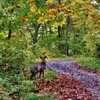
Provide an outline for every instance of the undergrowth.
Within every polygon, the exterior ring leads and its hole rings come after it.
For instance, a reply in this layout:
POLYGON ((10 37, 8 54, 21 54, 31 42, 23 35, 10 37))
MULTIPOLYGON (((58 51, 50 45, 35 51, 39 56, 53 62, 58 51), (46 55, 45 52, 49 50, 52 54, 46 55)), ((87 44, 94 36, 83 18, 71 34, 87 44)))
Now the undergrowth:
MULTIPOLYGON (((8 71, 6 71, 6 69, 0 71, 0 100, 13 100, 15 98, 17 100, 54 100, 52 99, 57 98, 57 95, 43 94, 38 94, 38 93, 36 94, 32 91, 35 91, 33 90, 37 88, 36 85, 40 79, 37 76, 37 79, 35 80, 30 81, 29 78, 30 74, 29 69, 29 67, 25 67, 26 72, 26 76, 24 76, 24 75, 21 69, 20 68, 20 73, 16 73, 12 71, 15 69, 8 71)), ((61 56, 61 59, 60 57, 56 58, 52 59, 54 58, 48 58, 47 61, 54 60, 64 60, 75 59, 78 64, 88 68, 90 68, 94 70, 96 70, 94 69, 100 70, 100 60, 96 58, 88 57, 79 57, 73 58, 75 57, 70 57, 70 58, 66 56, 61 56)), ((45 79, 51 81, 49 80, 53 80, 57 78, 57 73, 54 71, 47 69, 45 71, 45 79)), ((38 61, 37 59, 36 62, 38 61)))
POLYGON ((90 57, 78 57, 80 58, 76 58, 76 62, 80 65, 85 66, 83 67, 89 68, 95 70, 100 70, 100 60, 96 58, 90 57))
MULTIPOLYGON (((41 100, 52 100, 49 98, 54 98, 57 96, 55 95, 51 95, 47 94, 47 95, 40 94, 40 95, 37 93, 38 94, 34 93, 34 89, 38 88, 36 86, 36 84, 41 80, 38 76, 37 74, 37 79, 35 80, 29 80, 29 78, 26 78, 30 75, 24 76, 23 73, 13 75, 15 74, 13 72, 13 74, 5 72, 6 73, 0 72, 0 100, 13 100, 15 98, 17 100, 40 100, 41 97, 41 100)), ((49 80, 53 80, 57 78, 57 75, 55 71, 53 71, 46 69, 45 72, 45 79, 49 80)), ((30 74, 30 72, 27 72, 27 74, 30 74)))

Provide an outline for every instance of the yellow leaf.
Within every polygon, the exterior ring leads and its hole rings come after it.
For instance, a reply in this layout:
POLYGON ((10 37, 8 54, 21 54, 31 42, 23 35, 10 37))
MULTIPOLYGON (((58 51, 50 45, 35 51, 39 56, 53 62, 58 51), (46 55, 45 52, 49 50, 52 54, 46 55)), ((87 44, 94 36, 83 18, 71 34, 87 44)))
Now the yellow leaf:
POLYGON ((100 23, 100 20, 97 21, 100 23))
POLYGON ((30 10, 31 12, 35 12, 36 10, 35 5, 31 7, 30 10))
POLYGON ((37 14, 41 14, 40 10, 36 11, 39 13, 37 14))
POLYGON ((66 25, 66 21, 64 20, 63 20, 58 24, 62 27, 65 23, 66 25))
POLYGON ((76 0, 77 3, 81 3, 85 4, 85 2, 81 0, 76 0))
POLYGON ((2 7, 0 4, 0 9, 1 11, 2 7))
POLYGON ((50 15, 50 19, 53 20, 55 19, 55 16, 54 15, 50 15))
POLYGON ((72 15, 71 18, 75 19, 73 18, 78 18, 80 17, 76 14, 72 15))
POLYGON ((40 18, 36 21, 39 22, 37 23, 44 24, 44 18, 43 17, 39 17, 40 18))
POLYGON ((77 3, 85 4, 86 3, 82 0, 76 0, 77 3))
POLYGON ((34 16, 31 14, 29 14, 29 17, 32 18, 34 16))
POLYGON ((52 3, 56 0, 47 0, 47 3, 52 3))
POLYGON ((53 27, 57 27, 58 25, 57 21, 56 23, 55 21, 52 25, 53 27))
POLYGON ((81 2, 81 0, 76 0, 76 2, 81 2))

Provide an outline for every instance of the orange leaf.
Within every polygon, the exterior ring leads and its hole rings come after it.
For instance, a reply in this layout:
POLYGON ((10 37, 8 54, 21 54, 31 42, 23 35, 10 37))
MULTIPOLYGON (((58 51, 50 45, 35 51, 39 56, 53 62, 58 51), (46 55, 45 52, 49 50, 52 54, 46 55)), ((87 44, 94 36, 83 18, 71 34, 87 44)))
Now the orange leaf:
POLYGON ((94 11, 95 9, 92 5, 89 5, 85 7, 90 11, 94 11))
POLYGON ((23 17, 22 19, 23 21, 27 21, 29 19, 27 17, 23 17))
POLYGON ((29 4, 30 6, 34 6, 36 4, 34 2, 30 2, 29 4))

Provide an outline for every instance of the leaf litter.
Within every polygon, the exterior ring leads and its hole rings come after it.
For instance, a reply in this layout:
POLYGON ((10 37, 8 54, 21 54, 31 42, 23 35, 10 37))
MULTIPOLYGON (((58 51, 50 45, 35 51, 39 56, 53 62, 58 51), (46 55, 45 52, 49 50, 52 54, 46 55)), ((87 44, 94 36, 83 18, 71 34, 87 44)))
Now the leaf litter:
POLYGON ((58 99, 54 99, 57 100, 100 100, 100 74, 95 72, 94 71, 80 66, 76 64, 74 60, 65 60, 61 61, 61 60, 59 61, 53 61, 47 62, 47 64, 48 68, 49 68, 58 72, 58 78, 54 80, 45 79, 43 80, 45 81, 41 80, 37 83, 37 87, 39 88, 39 93, 56 94, 58 95, 58 99))
POLYGON ((41 81, 37 83, 37 87, 39 88, 39 93, 46 94, 44 93, 51 94, 57 94, 58 96, 58 98, 54 100, 91 100, 91 93, 84 88, 85 87, 73 78, 69 76, 63 75, 65 74, 58 73, 58 79, 53 80, 51 81, 46 79, 43 81, 42 79, 41 81))
MULTIPOLYGON (((65 60, 61 61, 62 60, 58 61, 53 61, 47 62, 47 64, 48 68, 52 69, 62 74, 60 76, 58 73, 58 80, 54 80, 58 82, 55 83, 55 82, 50 83, 54 85, 51 86, 51 90, 52 92, 54 88, 56 90, 58 91, 62 91, 63 92, 59 92, 59 99, 57 100, 100 100, 100 73, 96 73, 93 71, 89 69, 78 66, 80 65, 75 64, 75 61, 73 60, 65 60), (62 88, 62 84, 64 84, 64 88, 62 88), (71 88, 74 87, 75 87, 75 89, 71 88), (56 89, 60 89, 58 90, 56 89)), ((45 81, 44 83, 46 84, 45 81)), ((49 91, 49 88, 48 89, 49 91)))

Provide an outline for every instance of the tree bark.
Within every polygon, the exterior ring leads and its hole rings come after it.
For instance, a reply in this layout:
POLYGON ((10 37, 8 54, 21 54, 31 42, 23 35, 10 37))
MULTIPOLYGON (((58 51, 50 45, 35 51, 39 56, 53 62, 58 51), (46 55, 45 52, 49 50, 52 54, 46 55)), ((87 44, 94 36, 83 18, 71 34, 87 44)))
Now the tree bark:
POLYGON ((11 28, 9 28, 8 37, 9 40, 11 38, 11 34, 12 32, 11 28))
POLYGON ((61 37, 61 28, 62 27, 58 26, 58 37, 61 37))
POLYGON ((35 23, 34 27, 35 31, 33 35, 32 34, 33 38, 32 36, 33 40, 33 46, 34 50, 33 51, 34 55, 36 55, 35 47, 37 47, 35 45, 38 40, 38 35, 39 29, 41 25, 42 24, 38 24, 36 25, 35 23))
MULTIPOLYGON (((58 26, 58 37, 61 37, 61 26, 58 26)), ((58 0, 58 4, 60 5, 61 4, 61 0, 58 0)), ((58 12, 60 13, 59 9, 58 12)))
POLYGON ((33 35, 33 44, 35 44, 38 40, 38 35, 39 29, 41 24, 38 24, 34 26, 35 30, 34 34, 33 35))
POLYGON ((69 35, 68 37, 69 32, 69 28, 70 18, 69 15, 66 20, 66 39, 65 50, 65 54, 69 56, 69 45, 68 41, 69 35))

